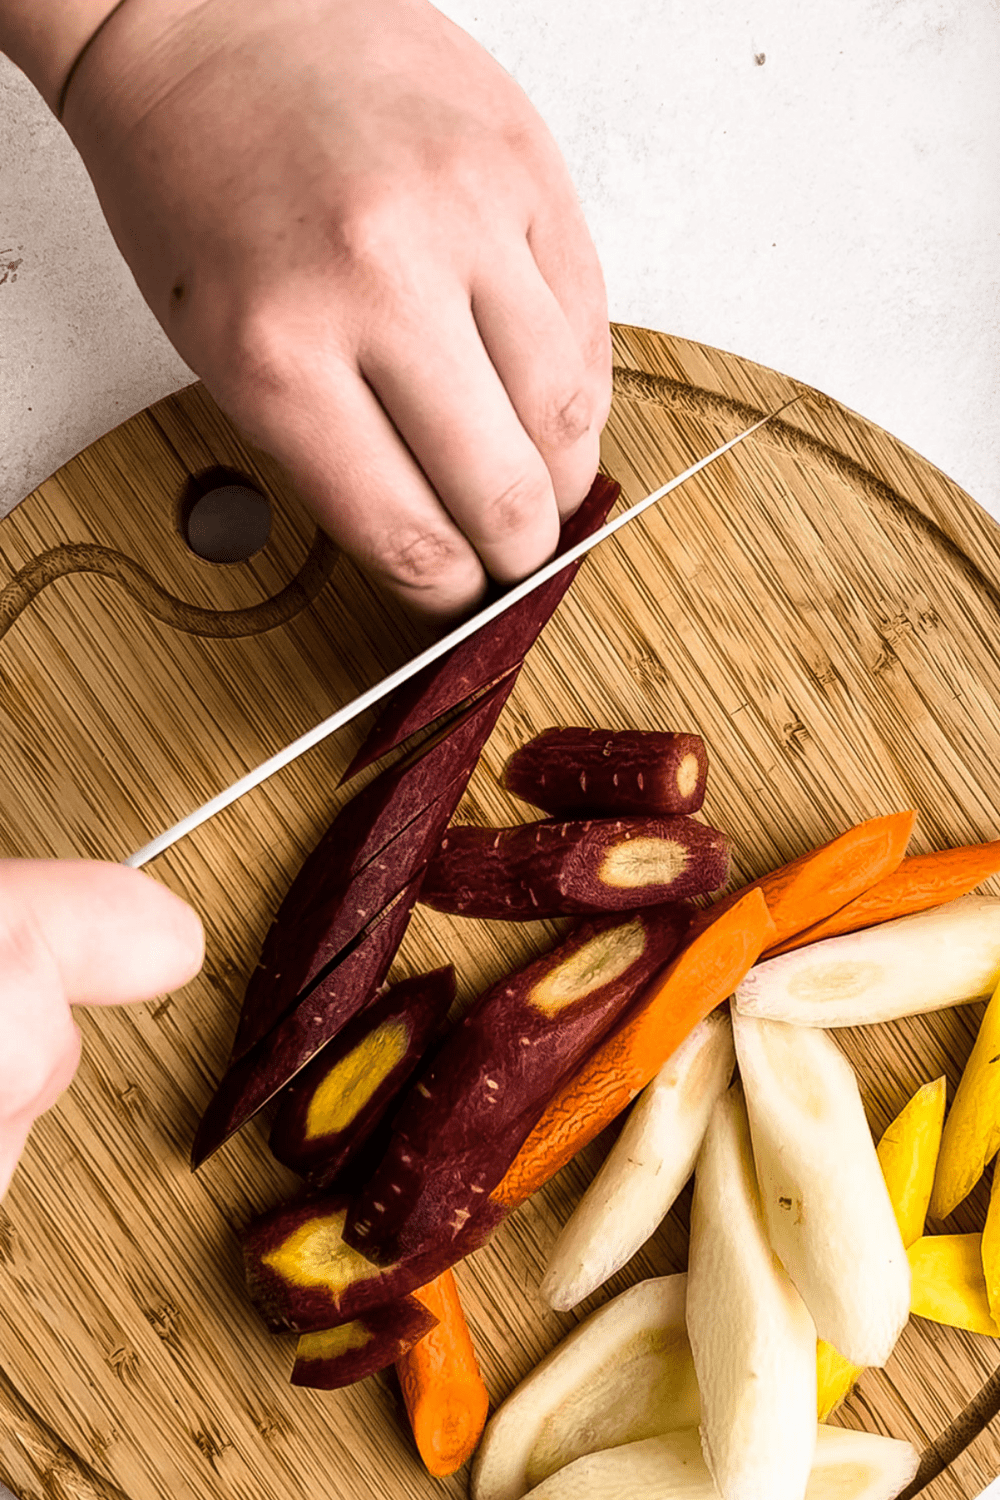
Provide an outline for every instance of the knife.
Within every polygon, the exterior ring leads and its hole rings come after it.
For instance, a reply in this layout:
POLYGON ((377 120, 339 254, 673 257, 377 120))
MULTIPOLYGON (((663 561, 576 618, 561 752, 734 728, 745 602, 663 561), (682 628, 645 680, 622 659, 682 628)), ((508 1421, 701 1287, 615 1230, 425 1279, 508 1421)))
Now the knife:
POLYGON ((562 571, 779 415, 802 396, 796 396, 732 438, 546 564, 403 665, 378 682, 132 854, 123 864, 139 869, 227 807, 381 700, 562 571))

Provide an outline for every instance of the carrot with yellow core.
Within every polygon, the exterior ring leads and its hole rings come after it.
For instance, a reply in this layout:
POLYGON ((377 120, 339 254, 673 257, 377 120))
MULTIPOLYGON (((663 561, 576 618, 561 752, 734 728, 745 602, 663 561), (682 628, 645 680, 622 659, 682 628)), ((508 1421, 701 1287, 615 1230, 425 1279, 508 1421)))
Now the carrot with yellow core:
POLYGON ((698 1023, 730 994, 773 936, 774 928, 762 891, 753 888, 706 926, 652 984, 624 1022, 592 1052, 586 1062, 555 1096, 491 1196, 494 1203, 510 1208, 524 1201, 625 1109, 698 1023))
MULTIPOLYGON (((907 1249, 922 1237, 941 1138, 945 1105, 945 1079, 941 1077, 919 1089, 887 1128, 877 1147, 877 1153, 904 1245, 907 1249)), ((818 1418, 823 1423, 848 1395, 865 1367, 853 1364, 826 1340, 819 1340, 817 1348, 818 1418)))
POLYGON ((299 1337, 291 1380, 293 1385, 326 1390, 338 1389, 357 1382, 392 1364, 433 1328, 436 1314, 415 1296, 408 1296, 367 1311, 354 1320, 329 1329, 306 1333, 299 1337))
POLYGON ((971 892, 987 879, 1000 873, 1000 840, 974 845, 908 857, 892 872, 828 917, 795 934, 768 951, 768 958, 825 938, 848 933, 947 903, 971 892))
POLYGON ((945 1219, 971 1191, 1000 1147, 1000 989, 998 985, 988 1004, 972 1051, 964 1070, 950 1110, 945 1121, 930 1207, 931 1217, 945 1219))
POLYGON ((392 1117, 392 1135, 381 1161, 352 1204, 343 1232, 345 1242, 382 1265, 445 1245, 478 1216, 562 1082, 567 1079, 672 960, 683 942, 690 920, 687 908, 673 904, 586 922, 527 967, 488 988, 416 1077, 392 1117))
POLYGON ((437 1321, 436 1326, 395 1363, 417 1449, 430 1475, 443 1478, 457 1471, 474 1453, 487 1420, 489 1402, 453 1274, 450 1268, 412 1295, 437 1321))

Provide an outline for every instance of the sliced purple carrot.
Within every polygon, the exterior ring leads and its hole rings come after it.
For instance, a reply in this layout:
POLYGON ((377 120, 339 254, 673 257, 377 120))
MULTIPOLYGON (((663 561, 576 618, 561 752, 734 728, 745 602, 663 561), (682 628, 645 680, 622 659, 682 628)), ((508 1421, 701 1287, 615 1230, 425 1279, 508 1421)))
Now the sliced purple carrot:
POLYGON ((393 1119, 390 1145, 383 1162, 352 1205, 343 1234, 345 1242, 381 1265, 435 1251, 459 1234, 478 1213, 563 1080, 603 1036, 651 978, 667 964, 683 940, 691 916, 685 908, 675 905, 587 921, 556 947, 517 973, 503 978, 479 999, 407 1091, 393 1119))
POLYGON ((507 791, 553 815, 595 814, 662 816, 694 813, 701 808, 706 790, 708 759, 703 739, 692 733, 598 729, 569 727, 548 729, 517 750, 506 763, 501 780, 507 791))
POLYGON ((330 1185, 371 1134, 412 1072, 418 1066, 434 1033, 444 1021, 456 995, 455 971, 451 965, 399 982, 366 1008, 311 1060, 285 1092, 272 1125, 269 1142, 273 1155, 319 1188, 330 1185))
MULTIPOLYGON (((513 669, 518 668, 570 586, 581 564, 577 561, 566 569, 405 685, 387 701, 368 736, 342 778, 345 782, 445 713, 513 669)), ((604 522, 620 493, 619 484, 599 474, 580 508, 563 524, 558 551, 563 552, 587 536, 604 522)))
POLYGON ((197 1167, 258 1112, 277 1093, 286 1086, 341 1029, 372 1000, 385 977, 400 944, 418 893, 421 878, 419 874, 369 927, 356 944, 309 993, 257 1046, 229 1067, 199 1122, 192 1151, 192 1168, 197 1167))
POLYGON ((344 806, 295 879, 268 932, 261 959, 249 981, 230 1060, 237 1062, 265 1037, 375 915, 389 903, 427 861, 459 801, 514 684, 514 675, 491 688, 433 745, 378 776, 344 806))
POLYGON ((548 820, 502 829, 464 826, 448 830, 426 871, 420 897, 421 902, 441 911, 484 919, 528 920, 633 908, 712 893, 727 883, 732 843, 724 833, 692 818, 680 816, 669 818, 628 818, 562 822, 548 820))
POLYGON ((280 1205, 255 1219, 241 1236, 247 1291, 271 1332, 322 1330, 349 1322, 373 1308, 389 1304, 421 1287, 485 1242, 508 1211, 487 1203, 478 1222, 428 1255, 412 1257, 389 1266, 378 1266, 344 1243, 342 1232, 351 1199, 342 1194, 311 1195, 280 1205))
POLYGON ((405 1354, 437 1325, 439 1319, 414 1297, 408 1296, 370 1310, 351 1321, 338 1326, 300 1335, 290 1383, 297 1386, 325 1390, 338 1389, 358 1381, 387 1367, 405 1354))

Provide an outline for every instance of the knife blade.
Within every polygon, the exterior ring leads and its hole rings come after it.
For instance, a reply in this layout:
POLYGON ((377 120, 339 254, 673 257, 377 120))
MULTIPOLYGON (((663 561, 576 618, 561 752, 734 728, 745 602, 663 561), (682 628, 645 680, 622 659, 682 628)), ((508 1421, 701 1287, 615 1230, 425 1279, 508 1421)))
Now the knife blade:
POLYGON ((203 824, 385 697, 534 591, 767 424, 802 397, 798 394, 699 460, 542 567, 388 675, 183 818, 121 862, 131 868, 140 868, 203 824))

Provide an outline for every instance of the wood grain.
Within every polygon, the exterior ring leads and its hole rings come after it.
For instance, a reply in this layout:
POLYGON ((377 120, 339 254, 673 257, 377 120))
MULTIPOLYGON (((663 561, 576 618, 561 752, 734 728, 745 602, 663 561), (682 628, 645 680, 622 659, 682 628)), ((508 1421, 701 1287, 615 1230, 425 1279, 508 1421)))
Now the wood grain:
MULTIPOLYGON (((880 429, 809 390, 789 412, 593 555, 531 656, 460 810, 461 819, 503 822, 527 815, 494 780, 508 752, 530 734, 556 722, 698 730, 711 747, 707 818, 735 835, 740 881, 874 813, 918 807, 917 849, 996 836, 1000 784, 999 537, 993 522, 944 476, 880 429)), ((225 1061, 244 984, 275 903, 342 798, 335 781, 359 742, 363 725, 318 748, 155 863, 152 873, 196 904, 209 930, 206 970, 187 990, 151 1005, 81 1014, 85 1056, 75 1086, 37 1127, 0 1218, 0 1475, 23 1497, 148 1500, 328 1493, 346 1500, 464 1494, 467 1480, 430 1481, 411 1450, 391 1375, 328 1395, 289 1387, 294 1340, 269 1338, 245 1301, 235 1235, 242 1222, 294 1186, 254 1124, 193 1178, 186 1165, 195 1122, 225 1061)), ((198 387, 146 411, 77 457, 0 524, 0 733, 4 747, 0 855, 85 855, 119 859, 413 652, 419 630, 316 538, 315 526, 265 456, 248 450, 198 387), (221 568, 192 556, 177 532, 188 477, 218 464, 247 473, 277 501, 269 546, 249 563, 221 568)), ((739 358, 659 334, 616 328, 616 398, 603 445, 603 464, 631 501, 803 387, 739 358)), ((921 1492, 931 1500, 967 1500, 1000 1470, 998 1352, 991 1341, 912 1319, 886 1370, 866 1372, 840 1420, 913 1440, 926 1455, 921 1492)), ((488 1386, 495 1402, 584 1314, 638 1278, 685 1265, 687 1195, 634 1262, 571 1316, 550 1313, 536 1296, 546 1253, 607 1142, 593 1144, 458 1272, 488 1386)), ((860 1075, 873 1129, 879 1131, 917 1085, 944 1072, 954 1087, 979 1019, 972 1007, 838 1035, 860 1075)), ((456 961, 462 1003, 545 940, 551 928, 465 922, 418 908, 395 972, 456 961)), ((984 1183, 948 1227, 979 1228, 985 1213, 984 1183)))

